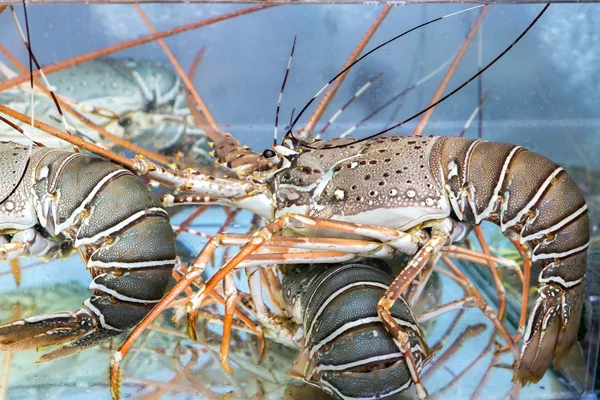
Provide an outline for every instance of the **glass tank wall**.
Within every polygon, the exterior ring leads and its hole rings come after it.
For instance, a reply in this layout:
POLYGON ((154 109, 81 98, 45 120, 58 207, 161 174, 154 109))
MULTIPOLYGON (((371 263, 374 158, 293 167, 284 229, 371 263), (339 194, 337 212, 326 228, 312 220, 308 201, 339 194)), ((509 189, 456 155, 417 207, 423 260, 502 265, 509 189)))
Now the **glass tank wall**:
MULTIPOLYGON (((130 159, 143 151, 144 157, 184 173, 188 167, 232 182, 234 173, 216 165, 209 143, 225 131, 257 153, 272 146, 278 100, 294 39, 297 44, 279 111, 278 143, 308 101, 351 60, 399 34, 438 17, 448 17, 415 30, 369 55, 317 98, 293 128, 300 138, 362 138, 404 121, 465 83, 507 49, 542 11, 544 4, 497 5, 449 15, 473 6, 458 4, 362 5, 102 4, 28 5, 27 10, 31 49, 62 106, 62 115, 46 92, 44 79, 35 74, 35 89, 30 89, 28 52, 13 18, 26 31, 23 6, 0 7, 0 116, 18 124, 24 132, 0 121, 0 139, 55 147, 73 152, 73 145, 27 125, 31 114, 51 127, 130 159)), ((494 223, 481 223, 491 258, 474 233, 450 249, 432 264, 430 277, 421 276, 422 291, 411 306, 434 356, 421 371, 422 383, 432 398, 504 398, 511 395, 529 399, 596 398, 598 391, 599 279, 600 136, 600 4, 552 4, 520 41, 488 69, 442 103, 387 134, 459 136, 520 145, 561 165, 578 185, 587 203, 591 235, 588 253, 585 300, 577 342, 561 371, 551 367, 539 382, 520 388, 512 383, 514 358, 491 319, 476 307, 461 309, 456 305, 471 293, 461 285, 457 269, 496 313, 500 304, 494 274, 503 283, 507 313, 500 323, 510 337, 520 336, 522 284, 517 271, 525 268, 518 251, 494 223), (430 309, 441 311, 433 319, 430 309)), ((225 374, 219 362, 224 310, 217 299, 208 299, 200 310, 195 341, 186 334, 185 300, 182 294, 139 338, 122 363, 121 397, 130 399, 255 398, 282 399, 329 398, 324 392, 288 375, 304 340, 270 341, 259 364, 259 342, 239 316, 234 318, 229 359, 234 375, 225 374)), ((109 399, 109 359, 125 337, 125 333, 114 340, 53 363, 33 363, 48 349, 0 352, 0 399, 109 399)), ((93 292, 87 289, 92 277, 76 252, 71 257, 47 262, 23 257, 0 264, 0 323, 52 312, 76 310, 93 292)), ((247 211, 236 211, 236 199, 229 198, 226 205, 178 206, 169 208, 181 263, 175 270, 184 271, 212 236, 223 231, 246 235, 266 223, 247 211)), ((276 312, 282 290, 278 278, 291 270, 272 268, 260 279, 269 316, 264 329, 268 337, 285 328, 302 336, 286 312, 276 312)), ((247 282, 252 270, 237 269, 234 274, 239 312, 261 324, 247 282)), ((202 276, 206 281, 238 248, 217 251, 202 276)), ((537 296, 539 267, 535 262, 531 271, 529 312, 537 296)), ((15 232, 0 212, 5 242, 14 239, 15 232)), ((154 182, 153 189, 159 196, 175 192, 173 187, 154 182)), ((417 398, 413 385, 394 398, 417 398)), ((77 193, 86 185, 72 184, 63 189, 77 193)), ((43 236, 53 236, 38 222, 34 227, 43 236)), ((117 203, 129 194, 111 193, 117 203)), ((135 246, 145 251, 141 233, 135 246)), ((188 296, 201 289, 191 285, 188 296)), ((538 166, 530 165, 532 177, 538 166)))

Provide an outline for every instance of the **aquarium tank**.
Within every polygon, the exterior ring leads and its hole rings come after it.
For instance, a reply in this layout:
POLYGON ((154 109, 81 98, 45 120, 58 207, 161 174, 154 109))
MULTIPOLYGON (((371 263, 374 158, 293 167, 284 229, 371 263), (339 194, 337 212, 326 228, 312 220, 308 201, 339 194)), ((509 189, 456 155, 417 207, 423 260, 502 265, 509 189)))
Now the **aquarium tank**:
POLYGON ((597 399, 599 393, 600 279, 600 5, 593 3, 484 2, 360 2, 346 1, 190 2, 0 1, 0 400, 43 399, 506 399, 597 399))

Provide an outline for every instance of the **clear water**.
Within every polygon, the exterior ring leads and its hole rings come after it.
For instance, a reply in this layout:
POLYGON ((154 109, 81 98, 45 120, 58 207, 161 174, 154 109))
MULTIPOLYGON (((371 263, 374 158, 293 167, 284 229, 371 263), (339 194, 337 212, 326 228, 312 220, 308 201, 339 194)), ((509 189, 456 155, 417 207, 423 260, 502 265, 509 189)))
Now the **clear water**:
MULTIPOLYGON (((458 135, 480 101, 478 84, 487 97, 479 119, 475 119, 464 136, 477 137, 523 145, 567 167, 583 190, 589 205, 594 239, 598 237, 599 162, 600 50, 600 5, 553 4, 522 41, 481 77, 436 108, 423 134, 458 135)), ((169 37, 164 40, 183 69, 188 72, 199 50, 206 49, 193 83, 221 127, 257 151, 271 145, 277 99, 294 35, 299 35, 296 52, 282 105, 280 128, 286 125, 294 108, 297 113, 321 86, 336 74, 365 32, 382 11, 383 6, 351 5, 277 6, 169 37)), ((153 332, 140 343, 125 366, 124 395, 130 398, 218 398, 231 390, 233 398, 248 398, 262 391, 266 398, 283 398, 288 382, 283 372, 292 367, 293 351, 272 344, 262 366, 255 367, 256 342, 242 332, 236 343, 235 377, 224 375, 213 357, 218 348, 220 325, 210 325, 205 345, 191 343, 166 317, 156 323, 170 333, 153 332), (184 375, 181 371, 196 350, 200 361, 184 375)), ((377 108, 381 103, 423 78, 453 58, 480 12, 476 10, 424 27, 377 52, 352 69, 318 125, 316 131, 367 81, 380 73, 385 74, 349 107, 328 130, 325 137, 334 138, 377 108)), ((133 5, 79 5, 28 6, 32 49, 44 67, 150 34, 133 5)), ((40 355, 35 352, 4 354, 2 395, 7 399, 52 398, 109 398, 106 369, 111 351, 105 346, 50 365, 31 364, 40 355)), ((11 319, 15 304, 21 304, 21 316, 79 308, 90 278, 79 258, 24 269, 21 286, 17 288, 7 263, 0 265, 1 321, 11 319)), ((593 314, 589 332, 566 374, 549 371, 541 382, 521 390, 521 398, 566 398, 593 397, 593 368, 585 363, 596 363, 598 328, 598 244, 590 250, 588 289, 593 314)), ((517 37, 541 9, 541 5, 493 6, 445 90, 452 90, 493 59, 517 37)), ((144 102, 128 105, 128 90, 137 90, 131 79, 84 65, 49 75, 50 82, 61 94, 117 113, 144 102)), ((140 6, 159 32, 250 7, 236 5, 149 4, 140 6)), ((447 67, 354 132, 360 138, 417 113, 428 104, 446 72, 447 67)), ((368 44, 367 49, 426 20, 466 8, 462 5, 430 5, 394 6, 368 44)), ((136 59, 142 79, 153 75, 166 85, 175 77, 173 68, 159 44, 152 42, 109 54, 124 66, 125 59, 136 59)), ((424 381, 431 393, 442 388, 486 348, 490 332, 476 336, 434 376, 424 381)), ((8 9, 0 14, 0 44, 27 67, 27 54, 8 9)), ((491 360, 488 355, 443 398, 470 398, 491 360)), ((481 397, 502 398, 511 386, 509 370, 495 369, 481 397)), ((191 226, 208 234, 215 233, 226 217, 219 209, 211 209, 191 226)), ((442 278, 439 302, 461 298, 460 288, 442 278)), ((448 343, 469 325, 486 322, 477 310, 468 311, 448 343)), ((17 107, 15 101, 28 101, 24 91, 0 92, 0 102, 17 107)), ((452 318, 445 315, 426 333, 433 344, 452 318)), ((188 235, 180 236, 193 255, 205 241, 188 235)), ((492 247, 505 247, 494 227, 485 227, 492 247)), ((62 126, 43 113, 53 108, 41 100, 37 116, 56 126, 62 126)), ((251 218, 245 212, 238 217, 234 230, 243 232, 251 218)), ((468 275, 484 289, 489 282, 484 274, 468 275)), ((412 132, 418 119, 398 129, 399 135, 412 132)), ((154 146, 160 138, 137 138, 145 146, 154 146)), ((15 70, 6 55, 0 55, 0 61, 15 70)), ((304 399, 310 395, 302 392, 287 396, 304 399)), ((183 211, 172 222, 178 225, 186 215, 183 211)), ((21 260, 23 268, 34 264, 36 260, 21 260)), ((0 128, 0 139, 13 134, 0 128)), ((16 11, 23 24, 21 6, 16 11)), ((288 392, 308 390, 291 387, 288 392)), ((3 68, 0 77, 11 75, 3 68)), ((493 292, 486 293, 493 305, 493 292)))

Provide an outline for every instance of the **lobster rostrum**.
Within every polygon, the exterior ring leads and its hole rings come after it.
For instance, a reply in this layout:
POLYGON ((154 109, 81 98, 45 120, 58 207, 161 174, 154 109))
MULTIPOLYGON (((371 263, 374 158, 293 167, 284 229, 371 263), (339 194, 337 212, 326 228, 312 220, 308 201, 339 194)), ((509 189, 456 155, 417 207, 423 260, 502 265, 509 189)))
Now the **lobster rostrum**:
POLYGON ((39 361, 48 361, 68 356, 111 339, 137 324, 163 295, 175 264, 175 242, 168 215, 157 197, 130 171, 104 159, 66 151, 35 146, 31 149, 12 142, 1 142, 0 147, 0 169, 2 176, 0 187, 0 259, 4 261, 23 256, 29 256, 47 259, 67 257, 76 249, 94 278, 89 287, 95 294, 84 302, 84 308, 71 312, 60 312, 30 317, 0 326, 0 351, 24 350, 45 346, 72 343, 41 357, 39 361))

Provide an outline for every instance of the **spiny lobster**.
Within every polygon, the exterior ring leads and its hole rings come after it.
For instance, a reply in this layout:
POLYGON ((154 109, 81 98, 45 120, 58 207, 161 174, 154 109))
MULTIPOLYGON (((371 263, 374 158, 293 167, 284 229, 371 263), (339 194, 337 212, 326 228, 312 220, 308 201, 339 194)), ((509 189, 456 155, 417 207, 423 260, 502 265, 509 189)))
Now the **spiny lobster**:
MULTIPOLYGON (((408 266, 391 284, 378 303, 377 314, 401 352, 421 398, 427 395, 419 380, 420 367, 405 329, 396 322, 391 311, 395 303, 429 260, 448 245, 465 237, 474 226, 485 220, 499 224, 505 234, 533 247, 533 257, 546 264, 541 277, 542 288, 529 320, 516 378, 524 383, 536 381, 542 376, 554 357, 559 363, 574 341, 581 311, 589 234, 585 202, 575 185, 562 169, 543 157, 517 146, 447 137, 410 138, 388 137, 357 141, 350 140, 320 141, 308 144, 296 139, 290 129, 282 144, 256 154, 227 136, 214 142, 215 157, 237 177, 221 180, 189 173, 185 178, 140 158, 136 159, 133 170, 194 193, 165 196, 165 204, 217 203, 247 209, 271 221, 252 235, 221 234, 212 238, 196 259, 189 271, 142 322, 113 358, 111 379, 117 377, 120 362, 135 338, 171 301, 200 276, 217 247, 235 245, 243 246, 195 295, 189 307, 192 331, 197 310, 205 296, 235 268, 274 263, 320 263, 347 261, 360 257, 387 258, 399 253, 410 254, 412 258, 408 266), (531 161, 535 163, 533 181, 526 165, 531 161), (282 247, 295 251, 276 251, 282 247)), ((499 318, 487 307, 484 312, 495 322, 499 318)), ((515 352, 514 343, 507 337, 508 346, 515 352)))

